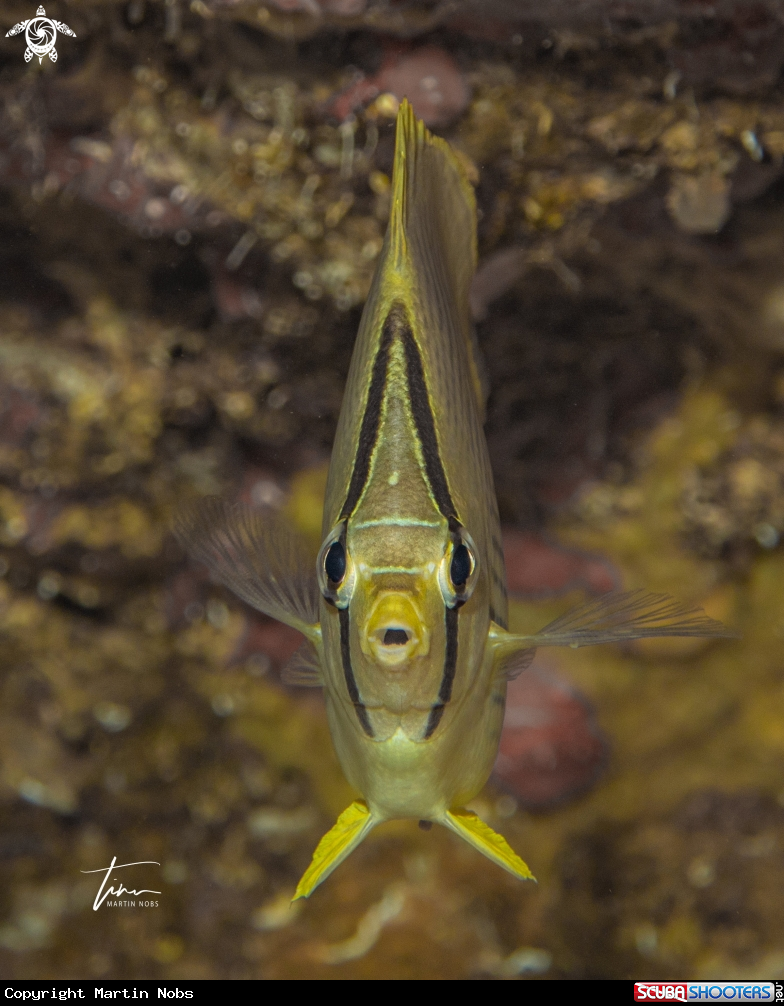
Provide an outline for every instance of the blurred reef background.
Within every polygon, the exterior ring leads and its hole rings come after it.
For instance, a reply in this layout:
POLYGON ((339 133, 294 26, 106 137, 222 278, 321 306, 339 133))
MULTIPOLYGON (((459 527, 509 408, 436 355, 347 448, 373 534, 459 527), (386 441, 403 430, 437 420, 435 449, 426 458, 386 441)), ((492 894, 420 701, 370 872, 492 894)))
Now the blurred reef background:
MULTIPOLYGON (((0 40, 0 969, 7 978, 334 979, 771 978, 784 976, 784 416, 784 10, 782 0, 242 0, 50 0, 46 13, 77 33, 57 38, 58 60, 24 63, 24 34, 0 40), (514 626, 538 628, 579 599, 619 586, 664 591, 701 605, 742 634, 738 641, 679 640, 541 654, 512 688, 497 772, 475 805, 529 863, 540 883, 521 886, 448 833, 406 822, 382 826, 306 904, 288 902, 318 840, 351 798, 333 754, 319 695, 281 685, 279 671, 298 646, 298 634, 249 610, 183 557, 167 530, 178 505, 209 493, 287 511, 306 536, 319 540, 324 477, 354 336, 387 222, 395 110, 402 97, 459 151, 478 190, 480 261, 471 299, 491 384, 487 429, 503 522, 514 626), (156 908, 93 907, 101 866, 157 860, 119 882, 161 890, 156 908)), ((34 15, 35 0, 7 0, 0 11, 0 35, 34 15)))

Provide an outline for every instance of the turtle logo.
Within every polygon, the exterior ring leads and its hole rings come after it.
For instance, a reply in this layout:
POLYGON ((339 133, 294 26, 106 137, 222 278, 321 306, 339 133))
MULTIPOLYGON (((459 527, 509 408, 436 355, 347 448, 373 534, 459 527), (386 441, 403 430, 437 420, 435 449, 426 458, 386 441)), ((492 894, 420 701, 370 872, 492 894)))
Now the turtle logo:
POLYGON ((30 62, 34 56, 38 56, 40 65, 44 55, 48 54, 51 60, 55 62, 58 56, 55 46, 55 41, 58 30, 65 35, 76 37, 74 32, 65 24, 56 20, 48 18, 43 6, 39 6, 33 19, 18 23, 6 33, 6 37, 13 36, 24 30, 27 43, 27 47, 24 56, 26 62, 30 62))

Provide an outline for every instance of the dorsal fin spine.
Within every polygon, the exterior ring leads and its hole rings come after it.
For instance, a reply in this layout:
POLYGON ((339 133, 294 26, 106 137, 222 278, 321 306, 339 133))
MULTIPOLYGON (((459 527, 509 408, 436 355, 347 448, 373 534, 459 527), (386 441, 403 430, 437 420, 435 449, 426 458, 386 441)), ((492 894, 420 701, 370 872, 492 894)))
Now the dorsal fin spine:
POLYGON ((396 126, 395 156, 393 167, 393 186, 390 213, 390 232, 392 243, 392 259, 395 271, 402 272, 407 264, 406 232, 406 213, 407 177, 409 168, 408 159, 415 149, 413 134, 416 128, 416 120, 410 104, 405 97, 399 111, 396 126))

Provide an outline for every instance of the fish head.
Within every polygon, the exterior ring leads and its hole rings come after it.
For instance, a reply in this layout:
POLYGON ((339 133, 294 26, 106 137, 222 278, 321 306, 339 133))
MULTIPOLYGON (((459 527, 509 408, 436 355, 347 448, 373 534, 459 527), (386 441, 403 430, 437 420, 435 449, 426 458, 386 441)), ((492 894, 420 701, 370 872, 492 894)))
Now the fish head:
POLYGON ((370 720, 374 736, 381 738, 400 725, 406 734, 423 738, 432 708, 444 699, 444 681, 447 676, 450 690, 456 673, 457 639, 450 636, 448 613, 464 607, 469 619, 475 603, 470 603, 481 575, 476 547, 466 530, 445 520, 413 521, 400 520, 341 522, 327 537, 320 552, 318 568, 322 595, 333 610, 324 622, 335 622, 335 607, 341 624, 332 635, 340 649, 340 671, 336 678, 347 685, 350 702, 361 701, 370 720))

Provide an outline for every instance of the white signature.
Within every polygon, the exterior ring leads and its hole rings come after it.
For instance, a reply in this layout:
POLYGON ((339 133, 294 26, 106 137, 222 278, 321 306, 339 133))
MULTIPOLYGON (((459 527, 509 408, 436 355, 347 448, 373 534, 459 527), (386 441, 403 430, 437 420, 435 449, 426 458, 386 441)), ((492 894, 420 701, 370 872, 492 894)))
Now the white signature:
POLYGON ((106 887, 113 870, 139 865, 155 865, 160 866, 161 864, 155 861, 141 861, 125 864, 117 864, 115 855, 109 867, 80 872, 84 874, 106 873, 93 903, 93 910, 96 911, 110 895, 121 897, 124 893, 129 895, 138 896, 146 893, 153 894, 161 894, 161 891, 143 889, 137 890, 124 888, 121 882, 117 889, 112 886, 106 887))

